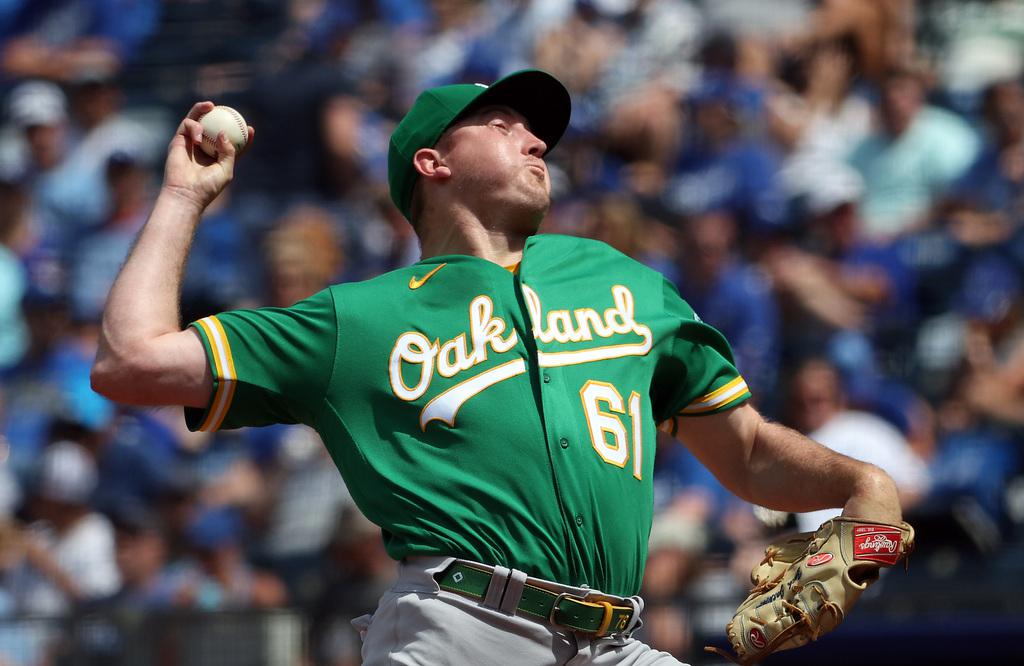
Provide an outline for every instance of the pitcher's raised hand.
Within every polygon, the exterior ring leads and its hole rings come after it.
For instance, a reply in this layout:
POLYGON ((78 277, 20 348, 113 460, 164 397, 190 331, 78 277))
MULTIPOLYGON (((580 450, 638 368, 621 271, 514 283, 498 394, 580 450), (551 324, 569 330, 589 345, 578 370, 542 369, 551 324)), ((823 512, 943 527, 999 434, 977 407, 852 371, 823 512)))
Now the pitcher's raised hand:
MULTIPOLYGON (((201 148, 203 129, 198 119, 215 107, 213 102, 205 101, 195 104, 179 125, 169 147, 165 168, 163 188, 194 203, 204 209, 232 180, 237 153, 234 147, 222 132, 217 138, 217 158, 210 157, 201 148)), ((249 146, 254 136, 254 127, 248 126, 249 146)))

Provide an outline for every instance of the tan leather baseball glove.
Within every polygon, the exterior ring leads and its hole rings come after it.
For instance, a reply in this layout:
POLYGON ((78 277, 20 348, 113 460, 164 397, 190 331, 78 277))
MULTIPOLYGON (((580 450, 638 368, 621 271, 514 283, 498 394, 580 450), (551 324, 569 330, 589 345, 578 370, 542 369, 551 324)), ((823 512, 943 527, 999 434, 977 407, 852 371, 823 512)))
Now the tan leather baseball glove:
POLYGON ((837 627, 867 587, 878 579, 880 568, 893 566, 913 550, 915 530, 908 524, 891 525, 842 517, 826 521, 814 532, 801 533, 780 540, 768 546, 763 561, 750 572, 753 588, 725 628, 735 655, 714 647, 705 648, 744 666, 759 661, 774 652, 800 647, 837 627))

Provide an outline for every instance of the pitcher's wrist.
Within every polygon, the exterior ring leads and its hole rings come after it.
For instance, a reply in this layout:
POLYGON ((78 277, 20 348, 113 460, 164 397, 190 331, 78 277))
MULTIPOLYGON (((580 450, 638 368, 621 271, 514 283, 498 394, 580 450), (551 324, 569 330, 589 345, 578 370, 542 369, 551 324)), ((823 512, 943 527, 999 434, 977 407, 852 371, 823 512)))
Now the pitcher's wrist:
POLYGON ((188 212, 193 213, 197 216, 201 215, 211 201, 205 201, 202 195, 196 193, 186 188, 165 184, 161 188, 158 198, 158 201, 162 200, 176 207, 183 207, 188 212))

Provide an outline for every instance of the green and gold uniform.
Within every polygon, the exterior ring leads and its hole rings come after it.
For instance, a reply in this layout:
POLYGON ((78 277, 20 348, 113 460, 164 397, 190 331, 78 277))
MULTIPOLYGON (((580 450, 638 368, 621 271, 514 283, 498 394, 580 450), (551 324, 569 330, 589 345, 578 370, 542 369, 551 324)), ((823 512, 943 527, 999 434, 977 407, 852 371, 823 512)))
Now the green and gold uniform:
POLYGON ((207 430, 279 423, 305 423, 319 432, 359 508, 383 529, 389 556, 448 555, 519 569, 533 576, 628 597, 640 589, 652 514, 652 481, 656 425, 676 414, 710 414, 734 407, 750 396, 723 336, 701 321, 661 275, 597 241, 552 235, 530 237, 517 272, 469 255, 437 256, 364 282, 333 286, 291 307, 226 312, 195 322, 213 370, 215 391, 206 410, 187 409, 189 428, 207 430))

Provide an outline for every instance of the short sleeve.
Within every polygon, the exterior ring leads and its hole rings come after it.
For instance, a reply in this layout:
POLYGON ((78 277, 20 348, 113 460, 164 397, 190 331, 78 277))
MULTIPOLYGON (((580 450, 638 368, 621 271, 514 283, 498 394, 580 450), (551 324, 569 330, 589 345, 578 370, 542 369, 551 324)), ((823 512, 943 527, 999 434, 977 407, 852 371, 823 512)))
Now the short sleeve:
POLYGON ((925 111, 930 131, 927 136, 929 146, 936 148, 928 153, 929 157, 924 166, 930 170, 934 189, 943 188, 967 171, 977 155, 979 148, 978 135, 968 124, 955 115, 940 109, 929 108, 925 111))
POLYGON ((735 367, 731 349, 725 338, 719 331, 703 322, 687 303, 681 298, 673 285, 665 280, 664 285, 665 310, 676 323, 674 338, 666 342, 666 349, 659 362, 655 377, 656 401, 656 418, 659 423, 676 415, 705 415, 717 413, 737 406, 751 397, 747 384, 735 367))
POLYGON ((206 409, 186 408, 185 415, 189 429, 206 431, 282 423, 314 424, 322 406, 334 367, 338 341, 338 322, 332 293, 329 288, 288 308, 269 308, 230 311, 203 318, 191 324, 203 342, 214 379, 213 394, 206 409))

